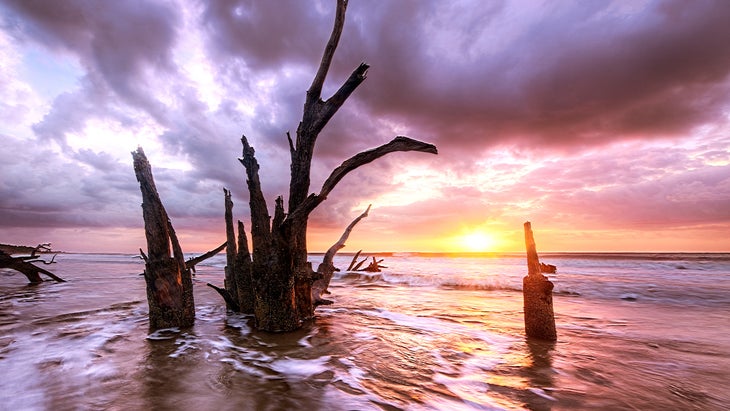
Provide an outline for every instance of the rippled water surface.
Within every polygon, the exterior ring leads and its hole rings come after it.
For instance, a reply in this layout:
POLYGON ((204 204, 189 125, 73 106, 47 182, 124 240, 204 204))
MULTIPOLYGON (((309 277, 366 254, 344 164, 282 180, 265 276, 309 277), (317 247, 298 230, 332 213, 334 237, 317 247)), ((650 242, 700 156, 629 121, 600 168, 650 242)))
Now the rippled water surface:
MULTIPOLYGON (((523 334, 521 279, 526 269, 521 255, 470 257, 404 254, 384 256, 388 270, 378 274, 338 273, 330 288, 335 305, 318 308, 316 321, 291 334, 269 334, 251 330, 248 317, 227 313, 218 295, 204 283, 222 284, 224 257, 218 256, 199 267, 195 283, 197 318, 191 329, 148 332, 142 262, 130 255, 61 254, 51 268, 69 282, 27 286, 23 275, 0 271, 0 410, 150 409, 201 410, 278 410, 301 409, 344 410, 464 410, 519 409, 542 410, 601 409, 679 409, 722 410, 730 408, 730 394, 726 388, 730 375, 730 255, 724 254, 563 254, 543 255, 541 260, 558 266, 554 301, 559 339, 555 344, 526 341, 523 334)), ((350 257, 339 256, 335 265, 347 266, 350 257)))

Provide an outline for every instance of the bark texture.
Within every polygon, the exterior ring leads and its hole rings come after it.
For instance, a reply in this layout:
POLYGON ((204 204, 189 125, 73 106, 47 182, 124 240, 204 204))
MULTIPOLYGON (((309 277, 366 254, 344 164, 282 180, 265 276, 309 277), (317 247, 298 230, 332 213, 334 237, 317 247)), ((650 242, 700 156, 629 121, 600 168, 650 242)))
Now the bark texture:
POLYGON ((523 288, 525 327, 527 337, 544 340, 555 341, 557 337, 553 307, 552 292, 554 285, 542 273, 530 222, 525 222, 524 226, 527 257, 528 275, 523 278, 523 288))
POLYGON ((150 328, 155 329, 175 327, 188 327, 193 325, 195 316, 191 272, 186 265, 183 253, 170 220, 157 192, 150 165, 141 147, 132 153, 135 172, 142 194, 143 201, 142 205, 148 254, 142 254, 145 261, 144 275, 146 282, 150 328))

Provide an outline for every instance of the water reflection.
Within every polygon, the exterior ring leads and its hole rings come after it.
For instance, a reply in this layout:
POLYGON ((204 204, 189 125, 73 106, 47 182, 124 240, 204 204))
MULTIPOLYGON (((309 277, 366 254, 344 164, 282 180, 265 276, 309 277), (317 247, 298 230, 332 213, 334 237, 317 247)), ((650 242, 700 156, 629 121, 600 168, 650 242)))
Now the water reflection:
POLYGON ((531 362, 525 369, 532 386, 537 387, 554 387, 554 371, 552 367, 552 356, 557 342, 549 341, 544 341, 529 339, 526 342, 531 360, 531 362))
POLYGON ((556 401, 552 396, 552 391, 555 386, 555 372, 553 368, 553 354, 557 343, 550 341, 544 341, 532 339, 527 339, 526 344, 528 349, 530 361, 523 370, 530 383, 530 392, 535 395, 531 396, 527 402, 528 409, 536 411, 544 411, 551 410, 556 401))

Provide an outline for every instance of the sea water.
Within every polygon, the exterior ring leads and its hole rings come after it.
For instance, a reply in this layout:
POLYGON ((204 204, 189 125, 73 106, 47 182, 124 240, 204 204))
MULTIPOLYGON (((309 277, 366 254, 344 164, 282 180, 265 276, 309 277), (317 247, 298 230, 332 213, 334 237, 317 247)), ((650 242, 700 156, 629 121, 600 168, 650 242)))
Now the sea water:
MULTIPOLYGON (((69 282, 28 286, 22 274, 0 269, 0 409, 5 410, 279 410, 302 409, 341 410, 562 410, 585 409, 628 410, 725 410, 730 406, 730 254, 541 254, 541 261, 556 265, 554 300, 558 340, 555 344, 524 339, 521 286, 527 267, 523 254, 484 255, 387 254, 379 256, 388 268, 379 273, 336 273, 330 286, 332 305, 318 308, 316 321, 291 334, 271 334, 253 330, 250 317, 227 312, 219 295, 204 283, 222 284, 225 259, 221 254, 199 265, 195 278, 196 324, 191 329, 148 330, 142 260, 133 255, 59 254, 50 269, 69 282)), ((352 257, 338 254, 336 266, 346 268, 352 257)), ((311 255, 312 262, 321 261, 321 255, 311 255)))

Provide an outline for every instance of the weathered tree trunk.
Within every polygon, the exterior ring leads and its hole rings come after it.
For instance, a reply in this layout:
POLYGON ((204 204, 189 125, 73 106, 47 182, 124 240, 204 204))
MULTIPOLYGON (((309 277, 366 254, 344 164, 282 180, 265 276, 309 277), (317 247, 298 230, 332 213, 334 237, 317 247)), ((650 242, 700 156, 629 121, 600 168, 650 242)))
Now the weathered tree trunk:
POLYGON ((225 219, 227 246, 226 257, 227 264, 225 268, 225 274, 224 287, 230 297, 227 304, 229 309, 236 311, 240 311, 238 303, 238 284, 235 278, 236 272, 236 264, 237 248, 235 231, 233 226, 232 211, 233 203, 231 199, 231 193, 224 188, 225 204, 225 219))
POLYGON ((245 230, 242 222, 238 220, 238 243, 236 243, 236 236, 233 223, 231 192, 224 188, 225 204, 225 221, 227 241, 223 244, 227 251, 226 255, 227 263, 225 270, 224 289, 209 283, 207 285, 215 289, 224 299, 228 308, 233 311, 247 313, 253 313, 253 286, 251 280, 251 262, 245 230))
POLYGON ((238 248, 235 263, 236 268, 234 278, 237 284, 238 302, 240 312, 248 314, 254 313, 254 293, 252 281, 252 263, 245 231, 243 223, 238 220, 238 248))
POLYGON ((141 147, 132 153, 135 172, 144 199, 142 205, 148 253, 142 254, 145 261, 145 269, 144 276, 146 281, 150 328, 155 329, 175 327, 188 327, 193 325, 195 316, 191 272, 187 268, 182 251, 171 223, 157 192, 149 163, 141 147))
POLYGON ((557 340, 557 336, 553 309, 552 292, 554 285, 540 272, 540 264, 530 222, 525 222, 524 226, 527 257, 528 275, 523 278, 523 288, 525 329, 527 337, 553 341, 557 340))
POLYGON ((253 158, 253 150, 244 139, 244 158, 242 162, 247 170, 252 218, 252 240, 254 245, 252 271, 255 295, 255 314, 258 327, 265 330, 289 331, 298 328, 303 321, 313 317, 315 306, 312 295, 312 285, 319 277, 307 261, 306 231, 309 214, 321 203, 340 180, 351 171, 389 153, 399 151, 419 151, 437 154, 435 146, 404 137, 398 137, 389 143, 374 149, 355 155, 333 171, 317 195, 309 194, 311 161, 318 135, 346 100, 365 79, 369 66, 363 63, 356 68, 342 86, 327 100, 322 99, 321 92, 343 29, 347 0, 338 0, 334 26, 314 79, 307 93, 302 118, 297 129, 296 143, 287 133, 291 158, 291 175, 288 206, 289 214, 285 215, 282 202, 277 201, 274 223, 269 232, 268 216, 258 180, 258 166, 253 158), (261 224, 257 229, 254 219, 261 224))

